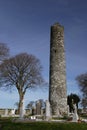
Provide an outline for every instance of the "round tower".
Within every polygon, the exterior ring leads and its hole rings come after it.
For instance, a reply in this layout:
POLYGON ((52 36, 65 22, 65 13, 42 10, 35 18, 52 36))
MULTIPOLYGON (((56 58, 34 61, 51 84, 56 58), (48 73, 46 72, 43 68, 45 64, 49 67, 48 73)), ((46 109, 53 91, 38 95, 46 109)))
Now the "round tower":
POLYGON ((64 41, 64 27, 62 26, 58 23, 57 23, 52 26, 51 27, 50 45, 50 76, 49 81, 50 79, 49 83, 50 81, 49 86, 50 84, 49 89, 49 99, 51 106, 52 115, 56 115, 57 116, 62 115, 62 114, 67 112, 67 100, 66 83, 66 71, 65 58, 64 41))

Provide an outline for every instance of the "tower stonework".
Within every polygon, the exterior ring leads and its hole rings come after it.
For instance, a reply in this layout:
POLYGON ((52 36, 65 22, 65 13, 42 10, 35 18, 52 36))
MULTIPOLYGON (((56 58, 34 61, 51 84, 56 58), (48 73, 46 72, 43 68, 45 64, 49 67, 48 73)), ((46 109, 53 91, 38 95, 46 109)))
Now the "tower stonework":
POLYGON ((57 23, 52 26, 51 25, 51 30, 50 47, 50 76, 49 83, 50 81, 49 92, 49 99, 51 106, 52 115, 57 115, 55 116, 63 115, 61 114, 67 113, 67 100, 66 83, 66 71, 65 58, 64 41, 64 27, 62 26, 58 23, 57 23))

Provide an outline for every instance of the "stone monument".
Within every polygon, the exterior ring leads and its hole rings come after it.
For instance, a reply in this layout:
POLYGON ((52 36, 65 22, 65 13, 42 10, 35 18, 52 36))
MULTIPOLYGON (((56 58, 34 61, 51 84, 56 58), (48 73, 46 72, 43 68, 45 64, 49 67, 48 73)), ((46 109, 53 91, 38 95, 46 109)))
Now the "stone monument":
POLYGON ((48 100, 46 100, 46 120, 50 120, 51 118, 51 111, 50 104, 48 100))
POLYGON ((50 72, 49 76, 50 74, 49 81, 50 82, 49 85, 50 85, 49 88, 49 99, 51 106, 52 115, 56 115, 57 116, 61 115, 65 113, 67 113, 67 100, 66 83, 66 71, 65 58, 64 41, 64 27, 62 26, 58 23, 57 23, 52 26, 51 25, 51 30, 50 47, 50 72))
POLYGON ((37 101, 36 104, 36 113, 37 115, 41 115, 41 105, 40 101, 37 101))
POLYGON ((77 108, 76 104, 73 104, 74 110, 73 116, 73 120, 71 121, 76 122, 77 122, 79 118, 77 112, 77 108))
POLYGON ((9 115, 8 114, 8 109, 5 109, 5 116, 9 115))

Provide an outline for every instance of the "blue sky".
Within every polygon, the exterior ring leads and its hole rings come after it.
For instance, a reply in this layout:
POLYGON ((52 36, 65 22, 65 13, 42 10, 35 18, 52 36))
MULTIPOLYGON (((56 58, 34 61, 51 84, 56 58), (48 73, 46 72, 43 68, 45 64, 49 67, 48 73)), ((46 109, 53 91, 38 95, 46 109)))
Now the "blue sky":
MULTIPOLYGON (((43 75, 45 79, 45 80, 49 82, 49 64, 50 34, 50 26, 57 22, 64 26, 64 40, 66 56, 66 62, 67 84, 67 94, 73 93, 80 94, 77 83, 76 83, 75 79, 77 75, 87 72, 87 0, 0 0, 0 42, 2 43, 6 43, 10 49, 10 54, 13 55, 18 54, 22 52, 26 52, 34 55, 38 58, 39 58, 43 67, 43 75)), ((5 107, 14 107, 15 102, 18 101, 18 95, 16 91, 12 93, 6 92, 0 90, 0 108, 5 107)), ((26 104, 31 100, 36 100, 40 98, 43 98, 44 100, 48 99, 48 92, 47 90, 43 92, 40 90, 38 90, 33 92, 29 91, 25 96, 25 104, 26 104)))

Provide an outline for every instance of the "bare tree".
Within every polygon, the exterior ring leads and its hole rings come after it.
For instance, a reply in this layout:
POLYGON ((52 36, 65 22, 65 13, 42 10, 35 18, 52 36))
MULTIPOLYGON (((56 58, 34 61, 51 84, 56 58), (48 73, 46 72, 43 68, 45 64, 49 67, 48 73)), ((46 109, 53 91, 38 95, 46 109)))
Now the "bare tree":
POLYGON ((83 109, 86 109, 87 105, 87 98, 83 98, 81 102, 81 104, 83 107, 83 109))
POLYGON ((36 103, 34 101, 30 101, 27 105, 26 108, 28 109, 32 109, 34 104, 36 103))
POLYGON ((77 77, 76 79, 80 89, 83 95, 82 103, 81 103, 83 107, 87 107, 87 73, 83 73, 85 74, 82 74, 78 76, 77 77))
POLYGON ((9 87, 11 88, 16 87, 17 90, 19 95, 19 109, 21 119, 23 116, 23 104, 24 96, 27 90, 31 88, 36 87, 38 85, 42 84, 43 80, 41 73, 42 68, 40 62, 35 56, 27 54, 28 53, 22 53, 18 55, 17 55, 14 57, 10 58, 6 60, 4 60, 4 61, 0 66, 0 77, 3 77, 0 80, 4 87, 8 89, 9 89, 9 87))
POLYGON ((0 62, 5 59, 7 58, 8 55, 9 57, 9 49, 6 44, 2 43, 0 43, 0 62))

